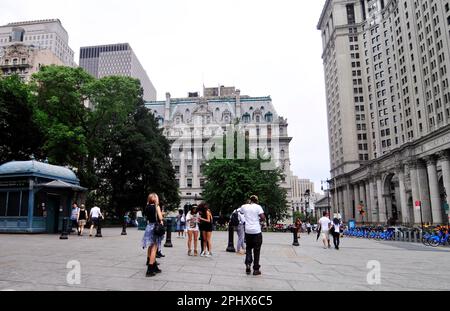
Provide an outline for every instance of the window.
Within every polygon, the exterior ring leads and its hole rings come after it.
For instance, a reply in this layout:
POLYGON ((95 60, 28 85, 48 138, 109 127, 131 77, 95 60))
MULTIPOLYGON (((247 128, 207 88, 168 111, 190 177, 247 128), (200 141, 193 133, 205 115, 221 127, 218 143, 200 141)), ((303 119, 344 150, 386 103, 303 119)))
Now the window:
POLYGON ((192 179, 187 179, 187 186, 188 188, 192 188, 192 179))
POLYGON ((7 193, 4 192, 0 192, 0 217, 2 217, 6 216, 6 203, 7 193))
POLYGON ((350 4, 346 5, 347 14, 347 18, 348 24, 355 24, 355 15, 354 4, 350 4))
POLYGON ((16 217, 20 215, 20 192, 9 192, 8 196, 7 217, 16 217))

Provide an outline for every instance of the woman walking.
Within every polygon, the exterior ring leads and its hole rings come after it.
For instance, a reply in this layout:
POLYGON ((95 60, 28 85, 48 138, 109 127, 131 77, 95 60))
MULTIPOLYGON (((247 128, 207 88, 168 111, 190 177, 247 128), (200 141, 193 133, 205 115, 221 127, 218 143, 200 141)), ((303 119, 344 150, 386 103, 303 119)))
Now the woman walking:
POLYGON ((198 243, 199 231, 199 216, 197 212, 196 206, 192 206, 190 211, 189 212, 186 217, 187 228, 188 232, 188 239, 187 243, 188 249, 188 256, 192 256, 192 240, 194 244, 194 256, 198 256, 198 249, 197 247, 198 243))
POLYGON ((338 218, 334 218, 333 220, 333 224, 334 230, 332 230, 333 242, 336 250, 339 250, 340 240, 341 228, 341 224, 338 218))
POLYGON ((199 209, 201 210, 200 217, 200 230, 203 236, 203 251, 201 257, 212 257, 212 241, 213 221, 213 217, 208 205, 204 202, 199 205, 199 209))
POLYGON ((149 195, 147 205, 145 209, 144 214, 147 220, 147 225, 142 242, 143 249, 148 248, 147 256, 148 260, 148 266, 146 276, 148 277, 152 277, 161 272, 157 265, 156 260, 156 255, 158 246, 163 236, 157 236, 154 232, 155 226, 158 222, 163 226, 163 218, 161 210, 159 206, 159 198, 157 194, 153 193, 149 195))
POLYGON ((79 212, 77 216, 78 230, 78 234, 79 236, 83 236, 84 228, 86 225, 88 217, 88 215, 84 204, 82 204, 79 212))

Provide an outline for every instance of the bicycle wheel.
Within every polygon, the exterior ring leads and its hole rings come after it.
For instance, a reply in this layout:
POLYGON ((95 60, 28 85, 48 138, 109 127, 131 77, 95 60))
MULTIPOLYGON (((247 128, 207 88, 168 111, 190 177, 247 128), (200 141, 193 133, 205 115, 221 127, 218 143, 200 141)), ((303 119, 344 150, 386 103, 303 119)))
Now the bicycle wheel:
POLYGON ((440 239, 438 238, 431 238, 429 241, 429 245, 433 247, 436 247, 440 245, 441 243, 440 244, 440 239))

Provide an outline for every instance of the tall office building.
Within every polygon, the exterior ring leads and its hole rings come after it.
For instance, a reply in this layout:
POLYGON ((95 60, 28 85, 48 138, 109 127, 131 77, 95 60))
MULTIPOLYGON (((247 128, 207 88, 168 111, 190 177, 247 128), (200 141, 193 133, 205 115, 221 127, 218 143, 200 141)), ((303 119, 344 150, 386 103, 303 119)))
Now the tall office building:
POLYGON ((114 75, 131 77, 139 79, 144 90, 144 100, 149 101, 156 100, 157 95, 156 90, 148 76, 128 42, 123 44, 117 44, 86 47, 82 47, 80 50, 80 66, 95 77, 100 78, 114 75))
MULTIPOLYGON (((277 167, 283 170, 285 178, 280 185, 288 191, 288 202, 292 203, 291 196, 289 145, 292 139, 288 134, 288 124, 286 119, 278 116, 270 97, 253 97, 241 95, 240 91, 232 87, 222 87, 215 88, 204 88, 204 96, 199 96, 198 92, 189 93, 187 98, 172 98, 170 94, 166 93, 166 101, 151 101, 145 105, 152 111, 164 130, 164 134, 172 144, 172 161, 180 188, 181 200, 181 207, 188 203, 193 203, 202 199, 202 193, 205 180, 203 173, 204 165, 215 146, 221 146, 224 134, 231 133, 236 120, 240 120, 240 131, 248 137, 250 150, 252 155, 259 155, 272 159, 271 165, 261 169, 272 169, 277 167)), ((245 142, 239 141, 237 153, 243 156, 245 151, 245 142)), ((233 150, 230 155, 235 156, 233 150)), ((232 139, 235 135, 229 135, 232 139)))
POLYGON ((11 23, 0 27, 0 68, 3 75, 17 74, 25 81, 29 80, 32 74, 37 71, 44 65, 61 65, 74 67, 76 65, 74 61, 74 53, 68 43, 69 39, 68 34, 58 19, 51 19, 49 20, 43 20, 11 23))
POLYGON ((51 19, 47 20, 43 20, 20 22, 10 23, 0 27, 0 47, 7 47, 14 43, 20 42, 28 46, 33 46, 41 50, 50 50, 64 65, 73 67, 76 66, 74 59, 74 53, 69 44, 69 37, 67 32, 59 19, 51 19))
POLYGON ((424 221, 432 223, 447 223, 450 194, 450 162, 449 158, 450 140, 450 98, 449 79, 450 59, 450 15, 449 0, 352 0, 327 0, 317 27, 322 33, 327 104, 333 203, 334 211, 343 213, 345 218, 378 223, 394 222, 411 224, 420 222, 420 204, 424 221))

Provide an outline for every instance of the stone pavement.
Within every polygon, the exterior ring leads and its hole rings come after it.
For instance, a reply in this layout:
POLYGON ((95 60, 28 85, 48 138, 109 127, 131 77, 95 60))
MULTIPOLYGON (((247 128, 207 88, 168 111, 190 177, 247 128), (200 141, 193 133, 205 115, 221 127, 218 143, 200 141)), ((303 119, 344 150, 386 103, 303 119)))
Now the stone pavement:
POLYGON ((87 290, 176 291, 264 291, 355 290, 371 291, 420 290, 450 290, 450 248, 432 249, 419 244, 352 239, 343 239, 340 251, 323 249, 320 241, 316 242, 315 235, 301 237, 301 247, 292 247, 292 233, 265 233, 261 262, 263 275, 259 277, 245 275, 244 256, 225 252, 227 244, 227 232, 213 232, 214 253, 212 258, 190 257, 186 255, 185 239, 172 238, 174 248, 163 248, 166 257, 160 260, 163 273, 152 278, 145 278, 145 252, 139 247, 143 232, 128 228, 128 236, 120 236, 121 228, 113 229, 103 229, 103 238, 78 237, 72 234, 68 240, 60 240, 58 235, 0 235, 0 290, 82 291, 87 290), (73 260, 79 261, 81 265, 81 285, 67 285, 67 275, 71 270, 67 268, 67 263, 73 260), (367 267, 368 261, 377 260, 381 265, 381 285, 368 285, 367 274, 371 271, 367 267))

